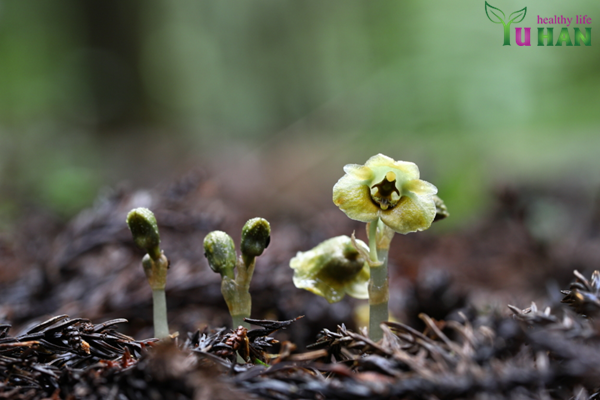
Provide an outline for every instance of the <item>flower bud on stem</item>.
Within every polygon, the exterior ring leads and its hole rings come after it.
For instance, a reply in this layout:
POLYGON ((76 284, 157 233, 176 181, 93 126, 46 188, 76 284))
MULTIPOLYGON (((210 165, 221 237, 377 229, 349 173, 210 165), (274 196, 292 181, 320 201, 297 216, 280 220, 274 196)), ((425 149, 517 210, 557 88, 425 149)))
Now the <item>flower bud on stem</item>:
POLYGON ((221 291, 226 302, 231 316, 234 330, 240 325, 250 330, 250 325, 243 320, 250 317, 251 309, 251 297, 249 291, 250 283, 254 272, 256 257, 261 255, 270 242, 270 225, 265 219, 255 218, 248 221, 242 229, 241 249, 242 255, 237 259, 234 242, 225 232, 215 231, 208 234, 204 241, 205 256, 207 257, 210 266, 212 270, 222 275, 221 291), (234 269, 238 270, 234 277, 234 269))
POLYGON ((255 218, 248 220, 242 229, 242 235, 240 244, 243 262, 249 272, 249 280, 253 272, 255 258, 261 255, 268 246, 270 242, 270 233, 271 231, 269 222, 262 218, 255 218))
POLYGON ((165 290, 167 273, 169 266, 169 261, 159 247, 160 239, 157 222, 153 213, 148 208, 137 208, 129 212, 126 220, 136 245, 147 252, 142 261, 142 265, 148 281, 153 293, 153 311, 154 333, 160 340, 169 337, 169 331, 167 317, 167 311, 165 290))

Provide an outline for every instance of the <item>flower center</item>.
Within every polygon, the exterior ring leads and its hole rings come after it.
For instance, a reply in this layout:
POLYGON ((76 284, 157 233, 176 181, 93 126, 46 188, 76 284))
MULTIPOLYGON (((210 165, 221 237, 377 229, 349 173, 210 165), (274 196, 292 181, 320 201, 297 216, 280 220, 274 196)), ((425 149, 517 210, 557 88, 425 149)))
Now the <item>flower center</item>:
POLYGON ((401 197, 400 193, 396 186, 396 174, 392 171, 388 171, 381 182, 372 186, 371 189, 371 197, 379 206, 384 211, 397 205, 401 197))
POLYGON ((356 276, 364 267, 364 260, 359 257, 354 259, 332 259, 324 266, 319 275, 323 278, 332 280, 335 282, 343 283, 354 280, 356 276))

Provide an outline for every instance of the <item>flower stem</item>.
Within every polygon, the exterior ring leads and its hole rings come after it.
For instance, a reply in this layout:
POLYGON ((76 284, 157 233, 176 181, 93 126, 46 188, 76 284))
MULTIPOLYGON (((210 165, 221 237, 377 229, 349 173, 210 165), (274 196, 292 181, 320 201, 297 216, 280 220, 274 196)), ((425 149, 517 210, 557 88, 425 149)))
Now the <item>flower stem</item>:
POLYGON ((244 318, 249 317, 249 315, 232 315, 232 323, 234 332, 239 326, 242 326, 249 330, 250 328, 250 324, 244 321, 244 318))
POLYGON ((378 262, 377 251, 376 241, 376 237, 377 227, 379 222, 379 218, 378 217, 375 221, 371 222, 369 226, 369 230, 368 234, 369 240, 370 260, 374 262, 378 262))
POLYGON ((250 317, 251 303, 251 297, 249 293, 249 287, 255 269, 256 257, 249 257, 242 255, 241 260, 238 264, 236 280, 238 289, 238 294, 239 300, 244 310, 246 310, 245 314, 236 315, 232 315, 233 323, 233 328, 234 330, 241 325, 250 330, 250 324, 244 321, 244 317, 250 317))
POLYGON ((372 340, 377 341, 383 337, 383 332, 380 326, 381 323, 389 320, 388 302, 389 298, 388 273, 388 249, 379 249, 378 256, 383 265, 376 267, 371 267, 370 271, 369 294, 369 304, 370 308, 369 319, 369 336, 372 340))
POLYGON ((169 330, 167 320, 167 311, 165 289, 156 289, 152 290, 153 300, 153 308, 154 330, 154 334, 156 338, 163 339, 169 337, 169 330))
POLYGON ((236 278, 235 280, 223 275, 221 285, 221 291, 229 310, 230 314, 232 317, 232 329, 236 329, 241 325, 247 328, 251 328, 248 324, 242 320, 246 317, 250 317, 251 305, 251 297, 247 289, 238 283, 236 278))
POLYGON ((237 267, 237 275, 232 279, 228 276, 222 276, 221 290, 224 298, 228 306, 232 320, 232 326, 233 330, 237 329, 240 325, 250 330, 250 324, 244 321, 244 318, 249 318, 251 310, 251 297, 249 293, 249 286, 254 272, 256 257, 243 257, 238 260, 237 267))
POLYGON ((369 335, 370 339, 377 341, 383 338, 383 332, 380 326, 381 323, 389 319, 388 303, 389 297, 388 272, 388 263, 389 241, 385 248, 377 248, 377 232, 378 220, 371 222, 369 230, 369 244, 371 261, 381 262, 381 266, 370 266, 370 278, 368 290, 369 292, 369 335))

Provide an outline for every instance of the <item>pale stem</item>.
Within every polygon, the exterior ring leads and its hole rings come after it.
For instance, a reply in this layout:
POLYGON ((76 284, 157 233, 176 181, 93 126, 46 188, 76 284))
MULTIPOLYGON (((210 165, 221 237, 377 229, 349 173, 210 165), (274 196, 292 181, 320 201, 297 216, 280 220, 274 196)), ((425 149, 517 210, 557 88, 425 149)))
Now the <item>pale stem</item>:
POLYGON ((250 324, 244 321, 244 318, 250 317, 247 315, 232 315, 233 330, 235 330, 240 326, 242 326, 249 330, 250 328, 250 324))
POLYGON ((370 267, 369 298, 369 336, 371 340, 378 341, 383 337, 383 332, 380 326, 381 323, 389 320, 388 302, 389 298, 388 273, 388 249, 379 249, 378 254, 379 260, 383 263, 379 267, 370 267))
POLYGON ((242 261, 238 261, 237 272, 237 276, 235 277, 236 287, 235 311, 232 315, 233 330, 237 329, 240 325, 250 330, 250 324, 244 321, 244 318, 249 318, 251 309, 251 297, 249 293, 249 287, 254 272, 256 257, 242 257, 242 261))
MULTIPOLYGON (((250 316, 242 315, 232 315, 233 329, 234 333, 240 325, 249 330, 250 330, 250 324, 244 321, 244 317, 248 317, 250 316)), ((237 362, 239 364, 243 364, 247 362, 245 361, 239 353, 236 354, 237 362)))
MULTIPOLYGON (((238 262, 236 281, 237 295, 237 299, 239 310, 243 313, 239 314, 232 314, 232 323, 234 332, 240 325, 249 330, 251 325, 243 320, 250 317, 251 303, 251 298, 249 291, 250 282, 252 278, 255 266, 255 262, 256 258, 253 257, 250 259, 246 257, 242 257, 243 262, 238 262)), ((241 364, 247 362, 237 353, 237 362, 241 364)))
POLYGON ((163 289, 156 289, 152 291, 153 299, 153 304, 154 334, 156 338, 163 339, 169 337, 169 331, 167 319, 167 310, 165 290, 163 289))
MULTIPOLYGON (((237 261, 237 274, 234 280, 224 276, 222 282, 222 293, 229 308, 232 319, 232 327, 234 331, 240 326, 250 330, 250 324, 244 321, 244 318, 249 318, 251 311, 251 297, 249 293, 249 287, 254 271, 256 258, 243 256, 237 261)), ((237 353, 237 362, 241 364, 247 362, 237 353)))
POLYGON ((377 227, 379 222, 379 218, 378 218, 370 223, 368 235, 369 239, 370 260, 374 262, 378 262, 377 253, 376 241, 376 237, 377 227))
POLYGON ((371 222, 369 233, 369 239, 370 255, 371 261, 381 262, 381 266, 370 266, 370 278, 368 290, 369 292, 369 336, 374 342, 383 338, 383 332, 380 326, 382 322, 389 320, 388 302, 389 298, 388 271, 388 256, 389 248, 377 249, 376 237, 378 220, 371 222))

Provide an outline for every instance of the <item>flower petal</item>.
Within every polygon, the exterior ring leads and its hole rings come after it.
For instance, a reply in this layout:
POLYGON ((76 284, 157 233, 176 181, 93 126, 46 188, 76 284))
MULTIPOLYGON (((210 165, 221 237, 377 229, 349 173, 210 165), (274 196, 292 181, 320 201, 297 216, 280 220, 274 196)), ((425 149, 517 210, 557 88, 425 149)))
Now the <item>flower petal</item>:
POLYGON ((412 232, 424 230, 430 227, 436 214, 436 208, 433 196, 429 195, 422 196, 412 192, 401 198, 399 203, 394 208, 381 212, 380 217, 385 224, 398 233, 406 234, 412 232))
POLYGON ((369 266, 366 262, 362 270, 358 273, 352 281, 347 283, 345 287, 345 291, 349 296, 360 299, 369 299, 368 288, 368 284, 370 276, 369 266))
POLYGON ((317 276, 312 278, 305 277, 303 278, 295 274, 293 278, 294 285, 298 288, 307 290, 322 297, 326 298, 329 303, 334 303, 342 300, 345 295, 344 286, 335 284, 332 287, 331 282, 325 282, 317 276))
POLYGON ((395 160, 391 158, 380 153, 376 155, 369 158, 365 164, 366 167, 386 166, 392 168, 394 167, 395 160))
POLYGON ((416 179, 403 183, 402 189, 403 193, 411 192, 416 194, 420 196, 431 196, 437 193, 438 191, 437 187, 429 182, 417 179, 416 179))
POLYGON ((323 268, 331 257, 331 255, 323 252, 323 248, 318 247, 314 249, 306 252, 298 252, 297 256, 291 260, 290 267, 295 270, 293 280, 295 286, 300 289, 304 289, 325 298, 331 303, 340 301, 345 295, 346 291, 345 286, 349 283, 344 281, 337 281, 326 275, 321 273, 323 268))
POLYGON ((357 257, 357 253, 347 252, 355 249, 352 244, 362 250, 368 249, 367 245, 359 240, 352 241, 348 236, 339 236, 327 240, 307 252, 299 252, 290 262, 290 266, 294 271, 293 281, 296 287, 310 291, 325 298, 331 303, 339 301, 347 294, 364 298, 368 293, 369 268, 361 257, 357 257))
POLYGON ((369 186, 364 184, 361 180, 355 178, 353 175, 347 174, 338 180, 333 189, 333 201, 349 218, 364 222, 370 222, 377 218, 379 209, 372 201, 370 195, 370 190, 369 186))
POLYGON ((373 180, 373 171, 369 167, 357 164, 346 164, 343 169, 346 173, 352 176, 358 180, 365 182, 373 180))
POLYGON ((415 163, 411 162, 401 161, 395 161, 394 164, 393 168, 397 169, 403 172, 407 179, 418 179, 420 176, 419 168, 418 167, 415 163))
POLYGON ((380 169, 380 167, 386 167, 384 168, 387 172, 391 169, 395 169, 401 172, 399 175, 408 179, 418 179, 420 175, 418 167, 415 163, 403 161, 396 161, 393 159, 380 153, 372 157, 366 162, 365 166, 369 167, 373 169, 380 169))

